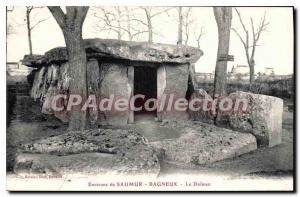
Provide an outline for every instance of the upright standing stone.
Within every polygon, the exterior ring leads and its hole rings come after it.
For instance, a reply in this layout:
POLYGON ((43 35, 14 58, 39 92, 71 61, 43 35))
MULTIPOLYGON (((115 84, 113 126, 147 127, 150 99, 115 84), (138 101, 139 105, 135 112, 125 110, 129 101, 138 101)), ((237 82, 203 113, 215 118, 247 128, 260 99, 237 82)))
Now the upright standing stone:
POLYGON ((164 64, 158 69, 157 94, 158 99, 163 98, 163 95, 166 95, 166 102, 165 104, 166 108, 162 110, 158 110, 158 120, 174 120, 187 118, 187 114, 186 111, 179 111, 174 109, 174 105, 177 99, 185 99, 187 91, 188 83, 189 69, 187 64, 179 65, 170 65, 164 64), (172 107, 168 109, 169 102, 172 107))
POLYGON ((89 111, 88 117, 89 115, 89 122, 90 126, 98 128, 97 127, 98 118, 99 114, 99 111, 97 99, 99 98, 100 94, 100 74, 98 60, 94 59, 92 59, 88 61, 87 66, 87 82, 88 96, 90 96, 90 98, 94 97, 96 102, 96 107, 95 109, 91 108, 89 108, 88 113, 89 111))
POLYGON ((157 96, 158 102, 157 117, 159 121, 162 121, 163 117, 163 113, 164 113, 163 107, 161 107, 163 104, 164 103, 163 98, 164 91, 166 87, 166 70, 165 66, 160 66, 157 70, 157 96))
POLYGON ((102 80, 100 89, 101 93, 101 99, 108 99, 112 96, 114 97, 111 108, 107 110, 102 110, 101 112, 103 115, 101 122, 105 124, 112 125, 124 125, 128 123, 129 115, 129 101, 131 93, 129 82, 127 74, 127 66, 120 63, 102 63, 101 65, 104 78, 102 80), (115 108, 116 102, 121 99, 127 100, 127 109, 123 108, 124 110, 119 110, 115 108))
MULTIPOLYGON (((134 96, 134 67, 132 66, 130 66, 126 69, 128 69, 127 71, 129 88, 130 97, 134 96)), ((133 112, 130 108, 129 111, 128 123, 134 123, 134 110, 133 112)))

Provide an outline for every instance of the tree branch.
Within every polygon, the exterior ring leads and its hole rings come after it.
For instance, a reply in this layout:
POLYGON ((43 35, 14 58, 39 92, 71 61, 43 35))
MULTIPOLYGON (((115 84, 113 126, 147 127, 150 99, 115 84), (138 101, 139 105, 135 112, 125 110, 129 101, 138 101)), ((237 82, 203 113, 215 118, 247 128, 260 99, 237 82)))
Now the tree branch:
POLYGON ((166 13, 171 9, 173 8, 168 8, 166 9, 165 9, 161 11, 157 12, 153 14, 150 14, 150 18, 152 18, 163 13, 166 13))
POLYGON ((60 27, 62 28, 60 29, 64 29, 65 25, 66 17, 62 10, 59 6, 48 6, 48 8, 51 13, 60 27))
POLYGON ((247 47, 245 42, 239 33, 235 28, 231 28, 236 34, 237 35, 244 46, 245 47, 247 47))
POLYGON ((240 23, 243 28, 244 32, 247 34, 248 31, 247 30, 244 23, 243 22, 241 15, 237 8, 235 8, 235 10, 238 16, 240 23))
POLYGON ((49 19, 51 17, 46 18, 41 20, 40 20, 31 27, 30 26, 30 30, 33 30, 36 26, 45 21, 49 19))
POLYGON ((143 21, 139 19, 132 19, 132 21, 136 21, 146 26, 148 26, 148 24, 143 21))
MULTIPOLYGON (((110 27, 108 28, 115 31, 115 33, 116 31, 117 33, 119 28, 124 31, 129 32, 127 31, 130 31, 125 28, 121 26, 120 27, 112 24, 112 22, 109 18, 107 14, 105 14, 105 17, 97 16, 95 12, 94 15, 96 18, 102 19, 100 20, 104 21, 105 25, 106 26, 110 27)), ((98 25, 95 26, 99 27, 98 25)))

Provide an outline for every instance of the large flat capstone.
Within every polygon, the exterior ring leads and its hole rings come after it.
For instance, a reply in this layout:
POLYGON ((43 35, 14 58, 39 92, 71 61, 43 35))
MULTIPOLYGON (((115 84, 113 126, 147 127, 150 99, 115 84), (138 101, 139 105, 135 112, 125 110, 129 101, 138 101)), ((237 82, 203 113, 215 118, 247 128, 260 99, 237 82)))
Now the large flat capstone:
MULTIPOLYGON (((158 43, 137 42, 109 39, 102 39, 96 38, 94 39, 86 39, 84 40, 87 56, 89 58, 105 58, 125 60, 138 62, 166 63, 176 63, 178 64, 193 63, 197 61, 203 53, 202 51, 198 49, 193 47, 185 46, 179 47, 175 45, 162 44, 158 43)), ((68 58, 67 51, 65 47, 58 47, 48 51, 43 55, 26 55, 22 61, 24 65, 31 67, 39 68, 46 65, 55 64, 65 62, 69 59, 68 58)))
POLYGON ((160 169, 158 159, 154 150, 141 135, 130 130, 112 129, 98 129, 96 130, 74 131, 34 142, 22 145, 15 160, 14 170, 16 173, 59 174, 63 175, 71 173, 78 174, 113 174, 142 175, 157 176, 160 169))

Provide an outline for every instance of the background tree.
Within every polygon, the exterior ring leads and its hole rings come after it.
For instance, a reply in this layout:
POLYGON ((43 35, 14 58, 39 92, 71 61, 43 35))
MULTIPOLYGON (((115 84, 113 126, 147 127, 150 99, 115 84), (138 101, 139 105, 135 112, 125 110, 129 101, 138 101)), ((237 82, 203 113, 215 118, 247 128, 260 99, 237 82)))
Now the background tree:
POLYGON ((177 44, 180 45, 185 44, 183 45, 187 46, 189 41, 191 32, 190 32, 193 27, 194 31, 194 36, 197 43, 197 46, 200 50, 200 41, 202 37, 204 34, 204 28, 202 25, 199 29, 199 27, 196 23, 195 25, 196 21, 194 17, 193 19, 192 12, 192 7, 178 7, 177 12, 178 10, 178 21, 177 19, 178 25, 178 31, 177 44))
POLYGON ((232 16, 232 8, 230 7, 214 7, 213 10, 214 10, 214 14, 218 29, 218 48, 216 66, 215 71, 214 92, 214 97, 215 97, 226 94, 227 74, 227 61, 226 59, 228 55, 229 47, 230 35, 232 16), (221 59, 224 58, 225 56, 225 59, 221 59))
POLYGON ((180 7, 182 6, 178 7, 178 36, 177 45, 182 46, 182 42, 183 38, 182 40, 183 28, 183 20, 182 7, 180 7))
POLYGON ((153 29, 153 18, 154 18, 162 14, 168 14, 168 11, 172 8, 163 8, 145 7, 141 7, 146 17, 146 22, 143 21, 143 20, 136 18, 132 20, 137 21, 141 24, 147 27, 147 29, 148 30, 144 31, 148 33, 148 43, 153 43, 153 34, 157 34, 153 29))
POLYGON ((183 14, 183 30, 184 38, 183 36, 184 45, 187 46, 188 44, 188 43, 190 36, 190 30, 192 26, 195 22, 196 21, 192 16, 192 7, 188 7, 184 9, 183 14))
POLYGON ((177 44, 182 45, 184 41, 184 45, 187 47, 190 36, 190 31, 191 27, 195 22, 194 18, 192 16, 192 7, 179 7, 178 10, 178 35, 177 44))
POLYGON ((202 25, 199 29, 196 25, 196 27, 194 31, 194 36, 197 43, 197 48, 200 49, 200 43, 202 36, 206 33, 204 32, 204 28, 202 25))
MULTIPOLYGON (((69 93, 79 95, 82 97, 83 101, 87 99, 87 59, 85 50, 84 43, 82 36, 82 30, 83 24, 87 14, 89 7, 83 7, 79 6, 75 7, 71 6, 66 6, 66 13, 64 13, 60 7, 56 6, 49 6, 48 8, 53 16, 60 27, 63 33, 68 54, 68 58, 70 66, 70 82, 69 93)), ((86 112, 81 110, 79 106, 71 110, 69 126, 69 130, 82 130, 86 128, 87 121, 86 112)))
POLYGON ((239 19, 240 24, 242 27, 244 34, 244 36, 237 31, 237 29, 233 28, 232 29, 236 34, 239 38, 244 47, 248 65, 249 65, 250 75, 250 91, 254 80, 254 73, 255 59, 254 61, 256 47, 259 46, 258 43, 260 36, 261 38, 261 33, 267 30, 267 25, 268 27, 269 22, 266 21, 266 12, 265 12, 263 17, 261 17, 260 22, 257 29, 255 30, 253 19, 254 18, 250 17, 251 29, 251 33, 248 32, 250 32, 246 27, 244 22, 239 11, 235 7, 235 10, 239 19))
POLYGON ((114 7, 112 7, 109 9, 105 7, 100 7, 94 8, 94 17, 95 17, 100 20, 94 24, 97 30, 102 31, 106 31, 111 32, 111 31, 117 34, 117 39, 120 41, 124 33, 122 32, 125 30, 122 26, 123 15, 122 14, 121 8, 117 6, 114 7))
POLYGON ((135 17, 133 12, 138 8, 119 7, 115 6, 113 7, 97 7, 93 9, 94 15, 94 16, 97 20, 95 24, 95 29, 100 32, 104 31, 111 32, 111 31, 116 33, 117 35, 118 41, 122 39, 124 34, 127 34, 128 38, 128 40, 132 41, 135 37, 143 33, 148 32, 137 27, 141 25, 134 20, 135 17))
POLYGON ((36 22, 32 24, 31 17, 31 15, 34 9, 39 9, 43 7, 36 7, 30 6, 26 6, 26 19, 25 17, 26 22, 27 32, 29 48, 29 54, 31 55, 33 54, 32 43, 32 32, 34 28, 44 21, 48 19, 48 18, 43 19, 39 20, 36 22))

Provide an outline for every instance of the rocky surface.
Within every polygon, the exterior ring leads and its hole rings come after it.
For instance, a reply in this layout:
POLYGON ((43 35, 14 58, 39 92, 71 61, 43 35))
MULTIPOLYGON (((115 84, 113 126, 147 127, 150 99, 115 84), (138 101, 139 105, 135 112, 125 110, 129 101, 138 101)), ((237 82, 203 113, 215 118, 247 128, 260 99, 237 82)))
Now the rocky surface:
MULTIPOLYGON (((155 43, 151 44, 144 42, 138 42, 122 41, 110 39, 100 39, 84 39, 85 46, 88 58, 108 58, 125 60, 134 61, 138 61, 160 63, 179 63, 177 64, 193 63, 197 61, 204 53, 200 50, 192 47, 179 47, 175 45, 171 45, 155 43)), ((68 58, 66 48, 62 47, 57 47, 47 52, 43 55, 26 55, 22 61, 23 64, 30 67, 40 68, 41 67, 47 65, 55 64, 59 62, 66 62, 68 58)))
POLYGON ((222 113, 218 112, 218 116, 216 120, 216 124, 221 126, 225 126, 238 131, 253 134, 257 139, 258 146, 267 146, 271 147, 277 145, 281 143, 282 134, 282 124, 283 104, 283 100, 279 98, 270 96, 256 94, 244 92, 238 92, 232 93, 228 96, 233 100, 240 99, 245 99, 248 105, 246 110, 242 110, 242 105, 235 111, 231 111, 226 113, 222 113))
MULTIPOLYGON (((228 128, 240 132, 253 134, 257 139, 258 146, 266 146, 271 147, 281 143, 282 133, 282 122, 283 104, 283 100, 279 98, 270 96, 238 91, 230 94, 227 98, 232 101, 232 105, 229 110, 223 111, 220 107, 223 97, 218 98, 218 100, 214 101, 203 89, 196 89, 192 95, 190 101, 193 99, 199 99, 203 102, 196 102, 195 107, 200 107, 200 109, 195 111, 189 109, 188 111, 190 119, 213 124, 214 122, 218 126, 228 128), (206 110, 203 109, 203 104, 206 96, 208 104, 206 110), (212 106, 213 101, 216 102, 216 111, 212 106)), ((226 109, 226 104, 224 104, 224 105, 226 109)))
POLYGON ((113 165, 113 159, 114 155, 109 154, 97 153, 86 153, 76 154, 64 156, 51 155, 47 154, 38 154, 25 153, 17 155, 15 160, 16 164, 15 163, 14 169, 15 173, 20 174, 35 174, 58 175, 66 175, 79 174, 82 172, 87 175, 106 174, 109 170, 110 172, 113 165))
MULTIPOLYGON (((58 111, 53 111, 51 104, 53 96, 55 96, 59 94, 68 95, 69 84, 70 78, 68 73, 69 65, 68 63, 64 63, 60 67, 54 64, 50 66, 41 68, 35 72, 33 84, 31 89, 30 96, 36 100, 40 100, 43 104, 42 108, 42 112, 46 114, 54 114, 58 118, 64 122, 69 122, 69 115, 66 110, 58 111)), ((66 106, 67 102, 66 104, 61 103, 60 102, 61 106, 66 106)))
MULTIPOLYGON (((47 67, 43 67, 35 72, 34 82, 31 91, 31 97, 36 100, 40 100, 43 104, 42 108, 42 112, 46 114, 52 114, 56 117, 64 122, 68 122, 70 114, 66 109, 68 103, 66 97, 66 102, 58 102, 56 106, 65 108, 59 111, 54 111, 51 105, 53 97, 59 94, 69 96, 69 85, 70 77, 68 71, 69 67, 69 63, 65 63, 61 66, 53 65, 47 67)), ((112 95, 119 99, 123 98, 128 101, 133 92, 132 88, 133 84, 133 81, 129 82, 128 70, 133 68, 132 67, 128 67, 123 64, 107 63, 103 63, 99 65, 98 61, 94 59, 88 62, 89 67, 87 75, 88 81, 88 95, 96 95, 96 99, 108 99, 112 95)), ((117 111, 113 109, 109 111, 105 110, 101 111, 90 108, 89 118, 90 126, 95 127, 99 125, 120 125, 127 124, 129 119, 129 110, 121 111, 117 111)))
POLYGON ((74 131, 40 140, 33 143, 25 144, 19 148, 18 155, 15 162, 14 171, 17 173, 56 173, 63 174, 73 172, 84 174, 97 173, 129 174, 127 175, 141 174, 158 175, 160 167, 155 151, 147 143, 145 138, 131 130, 111 129, 97 129, 99 130, 74 131), (76 167, 75 162, 80 165, 76 167), (105 165, 97 165, 104 163, 105 165))
POLYGON ((201 89, 196 89, 192 94, 190 99, 190 103, 193 100, 198 101, 193 104, 194 109, 200 109, 198 110, 191 110, 189 107, 188 111, 189 117, 191 120, 197 121, 200 121, 206 123, 214 124, 214 119, 215 115, 216 114, 212 113, 211 106, 213 99, 205 90, 201 89))
MULTIPOLYGON (((226 178, 225 183, 229 179, 238 179, 242 178, 245 179, 250 174, 257 174, 265 172, 271 174, 275 174, 279 175, 275 177, 265 176, 260 177, 268 181, 271 179, 278 180, 283 178, 280 174, 281 171, 283 174, 293 174, 295 166, 294 165, 294 143, 295 138, 294 133, 295 130, 293 122, 293 113, 289 112, 286 107, 284 108, 283 119, 282 142, 279 146, 275 146, 271 148, 267 147, 260 148, 248 154, 244 154, 240 156, 231 159, 227 159, 210 164, 205 165, 195 166, 192 168, 177 165, 169 163, 161 163, 161 171, 160 176, 164 177, 172 175, 177 176, 180 174, 183 176, 190 175, 198 175, 202 176, 206 174, 209 177, 216 177, 217 174, 221 176, 228 176, 231 178, 226 178)), ((255 181, 257 180, 252 176, 251 179, 255 181)), ((290 102, 285 100, 285 104, 290 102)))
MULTIPOLYGON (((185 121, 187 122, 181 124, 181 134, 179 138, 173 139, 165 139, 151 142, 151 145, 160 153, 159 157, 176 164, 185 165, 198 165, 207 164, 226 159, 235 157, 253 151, 257 149, 256 139, 253 135, 245 133, 241 133, 207 124, 198 122, 185 121)), ((171 122, 167 124, 174 124, 177 129, 179 123, 171 122)))
MULTIPOLYGON (((217 174, 221 177, 226 177, 221 182, 241 178, 245 179, 247 174, 256 174, 262 172, 270 173, 283 172, 293 173, 294 166, 293 165, 294 135, 293 113, 288 111, 287 105, 285 105, 283 116, 282 144, 271 148, 266 147, 258 149, 250 153, 239 156, 232 159, 226 159, 212 164, 200 165, 189 167, 181 166, 170 163, 161 163, 160 177, 164 180, 167 178, 171 179, 180 176, 185 177, 188 175, 197 176, 197 180, 202 180, 208 177, 216 177, 217 174)), ((39 109, 35 112, 28 114, 28 109, 32 110, 32 106, 28 107, 25 103, 21 103, 23 110, 17 109, 18 113, 22 112, 22 120, 13 118, 13 121, 7 129, 8 143, 12 141, 18 144, 25 141, 20 141, 21 137, 26 138, 26 142, 48 137, 52 135, 58 135, 59 131, 54 123, 50 121, 41 120, 42 115, 39 109), (19 132, 14 138, 8 137, 15 134, 13 132, 19 132), (25 122, 28 126, 23 126, 25 122), (18 121, 18 125, 14 124, 18 121), (36 128, 32 128, 34 125, 36 128)), ((151 141, 156 141, 163 139, 177 138, 180 136, 182 127, 177 128, 170 122, 154 122, 152 117, 150 123, 145 121, 139 127, 145 132, 145 136, 151 141)), ((94 159, 96 167, 100 171, 99 166, 109 166, 112 159, 112 154, 98 153, 84 153, 94 159), (100 159, 103 155, 105 160, 100 159), (96 157, 100 158, 97 162, 96 157), (94 157, 89 155, 96 155, 94 157)), ((16 182, 16 179, 11 180, 7 179, 12 189, 16 187, 16 183, 21 186, 28 183, 29 180, 8 171, 7 175, 10 175, 22 181, 16 182)), ((66 180, 62 179, 53 181, 58 185, 56 189, 60 188, 61 184, 65 181, 65 183, 75 183, 67 178, 66 180)), ((78 169, 85 168, 82 163, 82 167, 78 165, 77 161, 83 154, 68 155, 79 158, 72 160, 78 169)), ((261 176, 265 180, 282 180, 283 176, 261 176)), ((54 155, 51 157, 47 154, 52 161, 56 158, 63 157, 54 155)), ((8 147, 7 148, 8 154, 15 156, 8 147)), ((65 166, 72 165, 72 162, 65 161, 65 166)), ((35 186, 36 180, 32 178, 31 183, 35 186)), ((137 120, 136 124, 131 125, 131 127, 141 123, 137 120)), ((256 177, 249 178, 257 182, 256 177)), ((188 124, 182 126, 186 128, 188 124)), ((91 165, 89 168, 93 168, 91 165)), ((50 185, 54 187, 56 185, 50 185)), ((291 180, 292 183, 292 175, 291 180)))

